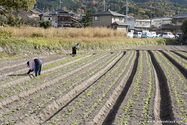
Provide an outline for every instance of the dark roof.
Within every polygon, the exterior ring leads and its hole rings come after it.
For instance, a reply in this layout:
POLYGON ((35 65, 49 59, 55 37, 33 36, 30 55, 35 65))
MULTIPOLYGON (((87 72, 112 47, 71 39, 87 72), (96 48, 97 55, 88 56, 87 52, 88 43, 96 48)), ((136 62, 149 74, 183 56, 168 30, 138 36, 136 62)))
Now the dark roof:
POLYGON ((117 22, 112 23, 112 25, 122 25, 127 26, 131 24, 127 24, 123 22, 115 21, 117 22))
POLYGON ((37 8, 36 9, 32 9, 29 11, 32 11, 34 13, 42 13, 42 11, 37 8))
POLYGON ((176 16, 171 17, 173 18, 187 18, 187 13, 183 13, 183 14, 176 16))
POLYGON ((166 29, 164 28, 169 29, 173 29, 180 28, 180 26, 170 25, 172 24, 168 24, 166 25, 162 25, 162 29, 166 29))
POLYGON ((92 14, 92 16, 101 16, 108 15, 119 16, 124 17, 125 15, 111 11, 112 10, 108 10, 100 13, 92 14))
POLYGON ((43 16, 48 17, 46 16, 51 17, 50 13, 52 12, 46 12, 41 14, 38 16, 43 16))
POLYGON ((73 15, 75 14, 71 11, 67 11, 63 9, 58 9, 60 10, 56 10, 56 11, 49 14, 50 15, 57 14, 55 13, 60 14, 65 14, 65 13, 69 15, 73 15))

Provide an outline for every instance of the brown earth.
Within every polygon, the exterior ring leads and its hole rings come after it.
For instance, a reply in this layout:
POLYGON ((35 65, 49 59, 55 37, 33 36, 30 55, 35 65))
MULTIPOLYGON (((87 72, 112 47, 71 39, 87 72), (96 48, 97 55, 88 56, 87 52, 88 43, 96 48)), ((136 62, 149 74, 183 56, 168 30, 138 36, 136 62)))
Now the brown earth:
POLYGON ((40 124, 47 125, 53 124, 68 125, 115 125, 122 124, 135 125, 145 123, 149 125, 156 124, 183 125, 187 124, 183 118, 187 115, 186 108, 187 99, 186 93, 187 89, 186 85, 187 81, 186 68, 185 69, 187 54, 187 46, 152 46, 121 51, 90 53, 89 56, 84 56, 75 58, 68 55, 56 55, 39 57, 44 59, 44 63, 54 64, 59 61, 59 58, 65 58, 61 60, 67 60, 62 66, 61 68, 53 70, 56 66, 42 70, 43 72, 49 70, 43 76, 32 79, 24 79, 29 76, 21 76, 17 77, 13 76, 3 75, 14 71, 14 64, 17 63, 16 67, 20 69, 24 66, 23 62, 32 58, 25 58, 10 60, 0 61, 2 70, 1 74, 2 76, 0 84, 8 84, 19 79, 20 82, 12 84, 4 88, 0 88, 0 123, 5 124, 25 125, 23 124, 34 125, 40 124), (146 99, 149 96, 147 105, 146 103, 146 99), (177 59, 172 58, 170 54, 171 54, 177 59), (176 59, 182 60, 177 63, 176 59), (128 106, 127 110, 123 109, 128 106), (74 59, 70 61, 66 59, 74 59), (146 106, 148 110, 144 110, 146 106), (166 49, 168 53, 164 52, 166 49), (3 68, 10 66, 9 68, 3 68))

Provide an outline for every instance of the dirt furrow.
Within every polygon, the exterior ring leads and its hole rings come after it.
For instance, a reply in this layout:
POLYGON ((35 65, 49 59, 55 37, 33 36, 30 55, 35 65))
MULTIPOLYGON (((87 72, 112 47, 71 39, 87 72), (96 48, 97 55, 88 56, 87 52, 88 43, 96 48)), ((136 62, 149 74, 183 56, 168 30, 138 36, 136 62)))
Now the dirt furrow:
MULTIPOLYGON (((65 78, 62 83, 59 83, 52 86, 46 89, 45 92, 40 92, 36 94, 34 94, 39 96, 34 96, 34 95, 22 101, 18 104, 17 105, 15 109, 15 104, 11 106, 9 106, 9 110, 8 112, 5 108, 0 114, 7 117, 5 114, 9 114, 11 115, 7 115, 15 122, 17 122, 17 120, 18 120, 25 117, 24 113, 27 112, 28 114, 29 115, 34 113, 32 112, 35 112, 39 110, 41 105, 39 104, 42 104, 42 107, 46 105, 48 102, 49 101, 54 100, 62 95, 67 92, 70 91, 68 86, 72 84, 71 83, 76 86, 75 82, 77 82, 82 83, 80 82, 84 80, 81 78, 85 78, 85 75, 82 76, 81 73, 89 75, 91 77, 93 73, 97 72, 98 69, 98 71, 103 67, 102 65, 106 66, 114 57, 115 59, 116 54, 112 54, 108 56, 103 57, 105 58, 103 59, 101 59, 96 62, 92 64, 94 66, 89 66, 89 70, 86 70, 87 68, 80 72, 78 75, 74 74, 74 76, 70 76, 72 77, 67 80, 65 78), (25 104, 23 108, 23 109, 19 110, 21 111, 17 110, 16 112, 12 113, 10 112, 12 111, 19 107, 21 104, 25 104), (16 119, 16 114, 19 114, 19 119, 16 119), (70 81, 74 79, 75 78, 77 78, 73 81, 70 81), (53 97, 53 99, 50 98, 53 97), (24 111, 26 111, 25 112, 21 112, 24 111), (39 109, 38 107, 39 105, 39 109), (93 70, 90 70, 91 69, 93 70), (80 77, 77 77, 78 76, 80 77), (39 101, 40 100, 42 101, 39 101)), ((4 122, 8 120, 5 117, 3 120, 4 122)))
POLYGON ((72 90, 62 97, 52 102, 47 106, 40 111, 37 115, 38 116, 34 115, 33 116, 26 118, 28 119, 22 122, 23 123, 17 123, 20 124, 24 124, 31 123, 32 120, 32 124, 35 125, 39 124, 44 122, 53 115, 59 110, 72 100, 74 98, 87 88, 89 86, 97 79, 101 76, 115 64, 123 55, 123 53, 121 54, 117 57, 108 65, 104 68, 89 79, 85 81, 72 90))
POLYGON ((119 108, 123 101, 132 83, 132 81, 134 77, 137 70, 138 65, 139 51, 137 51, 137 55, 135 60, 134 61, 134 65, 131 73, 128 79, 127 78, 127 82, 123 82, 127 84, 123 84, 126 86, 124 86, 122 91, 117 100, 116 101, 116 102, 113 107, 108 114, 105 120, 104 122, 103 120, 103 125, 111 125, 114 120, 114 119, 116 116, 117 112, 119 109, 119 108))
MULTIPOLYGON (((111 93, 112 95, 113 89, 119 84, 115 82, 116 80, 116 78, 120 77, 117 75, 121 74, 122 70, 130 65, 129 62, 130 61, 132 57, 134 52, 132 53, 131 51, 131 55, 129 59, 129 53, 128 51, 126 55, 115 64, 115 66, 108 71, 101 77, 90 86, 83 92, 71 102, 64 108, 59 112, 45 123, 46 125, 50 123, 55 124, 74 124, 78 121, 79 121, 79 124, 86 124, 90 121, 87 120, 90 119, 91 120, 94 116, 100 109, 104 103, 108 100, 108 97, 111 93), (58 122, 54 122, 57 120, 59 120, 58 122), (104 96, 103 98, 103 95, 106 95, 106 97, 104 96), (96 103, 97 105, 95 108, 96 103), (90 107, 94 106, 93 107, 93 108, 90 107), (107 90, 109 89, 110 91, 107 90), (99 97, 99 101, 98 99, 99 97)), ((127 70, 128 69, 124 70, 127 71, 127 70)))
POLYGON ((158 80, 159 81, 160 97, 161 97, 160 102, 160 119, 163 121, 174 121, 174 117, 172 109, 171 100, 170 93, 168 85, 166 76, 165 76, 164 72, 156 59, 154 55, 151 51, 148 51, 151 57, 152 62, 156 71, 158 80))
POLYGON ((117 109, 120 106, 116 106, 122 103, 119 101, 123 100, 124 96, 124 91, 128 91, 128 88, 131 86, 123 83, 127 83, 127 81, 130 76, 130 75, 134 68, 134 64, 138 58, 138 55, 137 57, 135 52, 135 54, 131 62, 132 62, 128 68, 128 69, 123 76, 118 86, 117 86, 108 100, 100 110, 98 113, 90 123, 90 125, 99 125, 103 124, 104 125, 104 124, 109 125, 111 123, 112 119, 115 115, 115 113, 117 109), (105 122, 108 121, 110 118, 110 122, 109 123, 105 122))
POLYGON ((12 60, 0 61, 0 72, 3 73, 2 71, 6 69, 6 70, 9 69, 15 69, 15 68, 20 66, 21 65, 26 65, 26 62, 35 58, 39 58, 42 59, 43 62, 47 62, 50 61, 54 62, 52 60, 56 61, 57 60, 61 60, 63 58, 69 58, 72 56, 62 55, 55 55, 51 56, 42 56, 36 57, 38 56, 32 57, 22 58, 14 60, 12 60))
POLYGON ((182 58, 187 60, 187 57, 181 54, 176 51, 170 51, 172 52, 181 57, 182 57, 182 58))
POLYGON ((160 51, 173 65, 177 67, 182 74, 183 74, 186 79, 187 79, 187 69, 180 64, 174 59, 171 57, 166 53, 162 51, 160 51))
MULTIPOLYGON (((27 68, 25 64, 25 68, 22 68, 18 70, 14 70, 6 73, 2 73, 4 74, 0 75, 0 79, 1 78, 5 79, 7 76, 17 76, 14 74, 18 74, 19 76, 20 72, 24 77, 26 75, 24 75, 28 70, 28 66, 27 68)), ((50 69, 52 68, 46 70, 45 72, 45 70, 41 72, 43 73, 44 71, 44 73, 49 71, 53 71, 59 68, 61 65, 59 66, 56 67, 58 68, 54 68, 50 69)), ((86 57, 92 56, 90 55, 83 57, 76 60, 74 61, 78 61, 84 58, 88 58, 86 57)), ((47 66, 50 62, 47 63, 43 62, 43 66, 47 66)), ((70 62, 69 62, 68 63, 72 63, 70 62)), ((72 62, 74 62, 73 60, 72 62)), ((70 64, 66 64, 68 65, 70 64)), ((26 65, 26 62, 25 63, 26 65)))
MULTIPOLYGON (((2 89, 16 85, 17 83, 21 83, 31 79, 31 76, 30 75, 26 75, 28 76, 18 78, 18 79, 8 82, 4 83, 5 84, 0 84, 0 90, 2 90, 2 89)), ((41 72, 44 74, 55 71, 56 70, 60 68, 62 68, 66 66, 79 61, 83 59, 92 56, 90 55, 83 57, 80 58, 66 63, 55 67, 54 68, 50 68, 43 71, 41 72)), ((28 67, 27 69, 24 69, 28 71, 28 67)))
MULTIPOLYGON (((14 95, 6 99, 1 99, 1 103, 0 108, 6 107, 6 106, 11 104, 12 103, 16 101, 18 101, 31 95, 37 92, 45 89, 57 83, 58 83, 58 81, 62 80, 67 77, 72 76, 70 75, 74 74, 79 71, 90 65, 95 62, 96 62, 101 58, 103 57, 101 57, 93 61, 92 62, 85 65, 72 71, 67 73, 67 74, 62 75, 59 77, 55 79, 50 80, 47 82, 45 82, 45 83, 38 86, 36 88, 32 88, 28 90, 22 92, 14 95)), ((106 56, 105 54, 104 56, 106 56)))

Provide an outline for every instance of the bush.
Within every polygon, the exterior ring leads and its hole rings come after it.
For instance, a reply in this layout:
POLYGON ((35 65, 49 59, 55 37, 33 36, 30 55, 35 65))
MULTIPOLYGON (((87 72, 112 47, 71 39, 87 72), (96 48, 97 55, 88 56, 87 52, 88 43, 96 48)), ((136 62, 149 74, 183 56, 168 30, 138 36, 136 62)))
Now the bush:
POLYGON ((0 28, 0 37, 8 39, 7 38, 13 37, 12 36, 12 32, 8 31, 9 30, 5 31, 0 28))
POLYGON ((34 33, 33 32, 32 37, 43 37, 45 36, 41 33, 34 33))
POLYGON ((52 27, 52 22, 48 20, 49 21, 43 21, 40 25, 40 27, 44 27, 46 29, 52 27))

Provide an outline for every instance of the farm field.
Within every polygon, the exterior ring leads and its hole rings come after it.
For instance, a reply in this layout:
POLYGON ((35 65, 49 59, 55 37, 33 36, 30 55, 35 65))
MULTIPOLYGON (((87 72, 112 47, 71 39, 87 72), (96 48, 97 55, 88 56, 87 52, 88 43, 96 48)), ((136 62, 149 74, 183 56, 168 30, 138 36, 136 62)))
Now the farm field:
POLYGON ((92 53, 78 54, 74 57, 70 55, 61 55, 39 56, 43 62, 42 69, 42 73, 39 77, 34 77, 33 74, 28 75, 24 74, 30 69, 26 66, 26 62, 36 57, 27 57, 19 59, 0 61, 0 124, 5 125, 136 125, 140 124, 145 125, 168 125, 187 125, 187 46, 155 46, 153 47, 149 47, 116 51, 110 51, 92 53))

